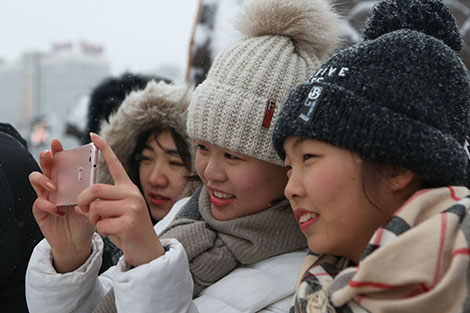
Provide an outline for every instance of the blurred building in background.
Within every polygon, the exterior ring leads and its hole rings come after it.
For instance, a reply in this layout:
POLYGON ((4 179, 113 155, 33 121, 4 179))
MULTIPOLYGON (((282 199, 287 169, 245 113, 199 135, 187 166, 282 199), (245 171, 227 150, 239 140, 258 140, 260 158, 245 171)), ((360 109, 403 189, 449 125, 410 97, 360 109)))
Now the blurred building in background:
MULTIPOLYGON (((101 80, 110 74, 110 65, 103 52, 103 47, 83 42, 76 43, 54 43, 50 52, 32 52, 24 53, 20 61, 13 63, 0 63, 0 120, 9 122, 21 132, 23 136, 29 139, 30 148, 33 152, 41 150, 49 146, 50 140, 55 137, 63 138, 65 121, 73 111, 73 106, 83 94, 88 94, 101 80)), ((64 138, 64 145, 77 145, 64 138)))

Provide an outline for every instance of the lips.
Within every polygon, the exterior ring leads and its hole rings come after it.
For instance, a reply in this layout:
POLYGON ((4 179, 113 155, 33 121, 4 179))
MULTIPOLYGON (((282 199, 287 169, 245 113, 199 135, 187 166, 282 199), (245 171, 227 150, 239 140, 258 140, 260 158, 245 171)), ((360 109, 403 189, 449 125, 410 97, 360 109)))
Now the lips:
POLYGON ((160 194, 153 192, 149 192, 149 199, 152 204, 157 205, 161 205, 166 203, 171 200, 171 199, 160 194))
POLYGON ((302 231, 307 228, 314 223, 319 219, 319 215, 316 213, 309 211, 299 208, 301 209, 295 209, 294 214, 299 223, 300 227, 302 231))
POLYGON ((210 196, 211 204, 217 207, 223 207, 227 206, 232 203, 235 199, 236 198, 233 194, 226 193, 220 190, 216 190, 212 188, 208 188, 210 189, 210 196))

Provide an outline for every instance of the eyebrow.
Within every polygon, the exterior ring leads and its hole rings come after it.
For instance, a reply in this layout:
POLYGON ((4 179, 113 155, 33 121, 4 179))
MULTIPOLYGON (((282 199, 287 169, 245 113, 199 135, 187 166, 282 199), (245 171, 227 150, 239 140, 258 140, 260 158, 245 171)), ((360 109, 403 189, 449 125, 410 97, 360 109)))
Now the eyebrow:
POLYGON ((297 148, 300 144, 306 140, 308 138, 298 137, 297 137, 294 142, 292 148, 293 146, 293 149, 297 148))
MULTIPOLYGON (((181 156, 177 149, 170 149, 163 146, 157 141, 156 140, 157 145, 167 154, 176 156, 181 158, 181 156)), ((150 145, 146 144, 145 143, 143 150, 147 149, 153 151, 151 152, 155 152, 153 148, 150 145)))

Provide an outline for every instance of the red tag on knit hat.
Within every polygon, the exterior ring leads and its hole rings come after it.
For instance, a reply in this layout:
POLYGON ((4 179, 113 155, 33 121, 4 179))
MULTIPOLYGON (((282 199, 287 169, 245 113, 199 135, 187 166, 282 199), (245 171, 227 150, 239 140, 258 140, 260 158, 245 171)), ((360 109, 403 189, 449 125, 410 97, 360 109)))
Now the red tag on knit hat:
POLYGON ((264 118, 262 125, 263 127, 268 128, 270 127, 272 118, 274 113, 275 107, 275 102, 271 100, 268 100, 265 113, 264 118))

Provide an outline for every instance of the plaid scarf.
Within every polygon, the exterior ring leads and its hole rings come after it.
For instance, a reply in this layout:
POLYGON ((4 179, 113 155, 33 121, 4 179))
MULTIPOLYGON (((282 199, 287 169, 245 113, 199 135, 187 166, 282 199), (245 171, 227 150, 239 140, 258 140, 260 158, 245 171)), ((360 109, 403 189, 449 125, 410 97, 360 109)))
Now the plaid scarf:
POLYGON ((372 312, 398 312, 403 313, 420 312, 435 313, 456 312, 470 312, 470 199, 469 190, 464 187, 445 187, 433 189, 422 190, 414 194, 391 218, 385 225, 377 230, 372 237, 357 266, 351 267, 351 262, 343 258, 311 253, 304 262, 296 293, 295 304, 291 311, 296 313, 331 312, 359 313, 372 312))

